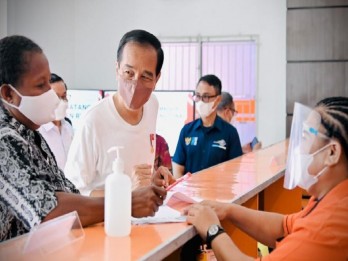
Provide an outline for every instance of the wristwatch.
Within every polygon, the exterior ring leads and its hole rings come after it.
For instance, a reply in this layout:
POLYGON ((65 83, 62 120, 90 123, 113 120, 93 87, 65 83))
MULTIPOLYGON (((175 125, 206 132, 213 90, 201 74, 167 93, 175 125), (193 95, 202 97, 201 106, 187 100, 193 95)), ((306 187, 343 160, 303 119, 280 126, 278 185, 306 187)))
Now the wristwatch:
POLYGON ((225 231, 221 226, 220 226, 216 224, 212 224, 207 231, 206 243, 208 248, 211 248, 211 244, 214 239, 219 235, 226 232, 225 231))

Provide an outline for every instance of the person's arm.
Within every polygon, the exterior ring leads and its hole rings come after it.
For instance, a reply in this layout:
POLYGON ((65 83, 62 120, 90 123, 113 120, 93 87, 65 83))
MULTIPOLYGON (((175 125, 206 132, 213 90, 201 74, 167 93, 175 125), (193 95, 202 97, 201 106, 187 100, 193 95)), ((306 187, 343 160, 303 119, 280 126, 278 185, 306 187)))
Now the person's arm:
POLYGON ((173 174, 176 179, 177 179, 183 176, 184 175, 185 167, 182 165, 180 165, 176 163, 173 160, 172 164, 173 168, 173 174))
MULTIPOLYGON (((193 204, 187 211, 187 222, 194 225, 201 237, 206 240, 207 231, 212 224, 221 225, 219 220, 229 220, 240 229, 248 234, 258 241, 267 245, 274 247, 276 239, 284 235, 282 226, 283 216, 279 214, 263 212, 246 208, 245 207, 233 204, 220 203, 211 201, 206 201, 200 204, 193 204)), ((212 247, 218 260, 252 260, 252 258, 242 253, 227 234, 224 233, 217 236, 212 242, 212 247)))
MULTIPOLYGON (((188 209, 187 214, 187 222, 194 225, 197 231, 204 241, 206 241, 207 232, 210 226, 214 224, 221 226, 219 219, 217 215, 211 207, 200 204, 194 204, 188 209)), ((211 245, 217 260, 244 261, 249 261, 254 259, 246 255, 239 250, 231 239, 226 232, 218 235, 212 240, 211 245)))
POLYGON ((223 233, 218 236, 213 240, 212 244, 212 248, 214 252, 216 259, 220 261, 224 261, 226 260, 231 261, 235 260, 236 261, 250 261, 255 259, 253 258, 248 256, 241 252, 231 239, 226 233, 223 233))
POLYGON ((234 225, 254 238, 258 241, 268 246, 275 247, 276 240, 284 235, 283 225, 283 221, 284 215, 276 213, 260 211, 251 209, 235 204, 231 204, 221 203, 213 201, 205 201, 201 203, 214 209, 218 216, 220 220, 227 220, 231 221, 234 225))
MULTIPOLYGON (((77 210, 82 226, 86 226, 104 221, 104 197, 89 197, 71 193, 61 192, 56 192, 55 194, 58 202, 56 207, 50 212, 46 216, 42 221, 46 221, 62 215, 77 210)), ((158 209, 159 206, 163 204, 163 201, 166 195, 166 189, 153 185, 134 190, 132 193, 132 216, 137 217, 153 216, 158 209)))
POLYGON ((76 210, 78 213, 82 226, 86 226, 104 221, 104 198, 98 197, 90 197, 84 196, 77 194, 62 192, 56 192, 55 194, 58 202, 56 207, 42 220, 46 221, 76 210))

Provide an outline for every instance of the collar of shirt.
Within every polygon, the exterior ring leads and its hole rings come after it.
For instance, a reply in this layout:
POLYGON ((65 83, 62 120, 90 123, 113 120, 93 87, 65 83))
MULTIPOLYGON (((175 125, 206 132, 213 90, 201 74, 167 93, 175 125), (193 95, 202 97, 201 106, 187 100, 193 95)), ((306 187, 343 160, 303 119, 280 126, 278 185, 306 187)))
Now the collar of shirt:
MULTIPOLYGON (((215 128, 219 130, 222 130, 223 128, 223 121, 217 114, 214 122, 213 125, 212 125, 210 130, 215 129, 215 128)), ((194 130, 196 130, 200 128, 204 128, 203 124, 202 119, 200 119, 196 121, 194 125, 194 130)))
POLYGON ((56 126, 52 123, 54 122, 50 122, 48 123, 47 123, 41 126, 41 128, 42 128, 47 132, 48 132, 53 128, 56 126))
MULTIPOLYGON (((48 123, 43 125, 39 128, 43 128, 45 130, 43 131, 49 132, 54 128, 56 127, 58 131, 58 127, 52 122, 50 122, 48 123)), ((64 119, 62 119, 61 122, 61 129, 65 128, 66 125, 71 125, 64 119)))

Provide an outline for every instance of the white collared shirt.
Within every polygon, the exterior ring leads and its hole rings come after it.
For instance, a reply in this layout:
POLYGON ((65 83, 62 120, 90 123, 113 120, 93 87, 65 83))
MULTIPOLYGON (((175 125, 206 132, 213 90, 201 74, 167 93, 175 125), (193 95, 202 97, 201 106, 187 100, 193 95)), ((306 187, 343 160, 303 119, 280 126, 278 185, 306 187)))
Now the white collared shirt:
POLYGON ((63 119, 61 122, 61 133, 57 126, 50 122, 41 126, 39 129, 40 134, 42 135, 48 144, 54 155, 56 159, 58 166, 63 170, 64 170, 67 159, 68 152, 73 138, 73 129, 70 123, 63 119))

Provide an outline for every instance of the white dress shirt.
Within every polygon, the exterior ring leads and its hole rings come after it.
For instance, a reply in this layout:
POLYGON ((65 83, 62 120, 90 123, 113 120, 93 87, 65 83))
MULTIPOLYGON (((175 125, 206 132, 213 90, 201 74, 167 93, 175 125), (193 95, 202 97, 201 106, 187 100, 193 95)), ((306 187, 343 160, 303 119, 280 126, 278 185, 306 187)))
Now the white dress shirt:
POLYGON ((47 142, 55 157, 58 165, 62 170, 64 170, 67 159, 68 152, 73 138, 73 129, 70 123, 63 119, 61 122, 61 131, 59 131, 58 127, 51 122, 43 125, 39 129, 39 131, 46 141, 47 142))

